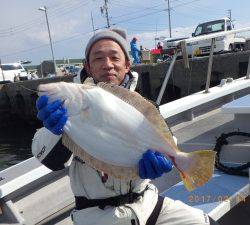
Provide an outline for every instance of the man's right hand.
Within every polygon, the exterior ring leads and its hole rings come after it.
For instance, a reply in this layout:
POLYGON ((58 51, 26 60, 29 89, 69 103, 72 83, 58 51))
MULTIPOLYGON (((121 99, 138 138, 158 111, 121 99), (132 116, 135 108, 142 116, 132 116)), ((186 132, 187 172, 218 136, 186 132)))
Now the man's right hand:
POLYGON ((66 123, 68 118, 67 113, 67 111, 65 107, 63 107, 63 103, 61 100, 57 100, 53 102, 49 103, 48 102, 48 96, 44 95, 38 98, 36 102, 36 107, 38 111, 37 116, 38 119, 42 121, 44 126, 54 134, 57 135, 61 135, 63 131, 63 128, 66 123))

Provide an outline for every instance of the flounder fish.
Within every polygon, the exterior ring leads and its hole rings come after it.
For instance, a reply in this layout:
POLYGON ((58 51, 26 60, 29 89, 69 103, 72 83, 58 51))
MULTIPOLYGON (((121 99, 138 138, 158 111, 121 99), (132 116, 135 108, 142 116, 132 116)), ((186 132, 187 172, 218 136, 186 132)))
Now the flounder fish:
POLYGON ((116 178, 129 180, 138 178, 138 163, 141 158, 143 153, 148 149, 153 149, 161 153, 172 160, 173 163, 178 170, 186 188, 190 191, 204 184, 211 178, 214 168, 215 152, 210 150, 195 151, 190 153, 181 152, 176 145, 170 132, 163 118, 153 104, 148 101, 136 92, 132 92, 116 85, 104 83, 92 84, 79 84, 60 82, 59 83, 43 84, 38 87, 40 95, 45 94, 49 96, 49 101, 53 101, 57 99, 64 101, 64 105, 67 109, 68 119, 63 129, 64 130, 62 140, 64 145, 77 156, 84 160, 87 164, 96 169, 104 172, 116 178))

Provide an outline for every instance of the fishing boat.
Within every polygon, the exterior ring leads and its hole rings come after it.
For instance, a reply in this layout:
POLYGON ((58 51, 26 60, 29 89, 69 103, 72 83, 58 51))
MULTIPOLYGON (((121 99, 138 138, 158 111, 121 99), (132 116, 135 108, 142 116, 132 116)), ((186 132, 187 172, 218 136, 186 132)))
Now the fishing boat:
MULTIPOLYGON (((250 115, 250 62, 247 76, 236 80, 230 78, 222 80, 220 85, 209 89, 212 64, 213 52, 212 47, 209 60, 207 81, 205 90, 160 106, 161 99, 176 58, 179 53, 178 47, 170 65, 157 101, 161 113, 171 128, 180 149, 187 152, 200 149, 213 149, 217 151, 216 168, 213 177, 208 183, 191 192, 186 191, 176 169, 151 182, 157 186, 161 195, 170 197, 174 199, 179 199, 188 204, 202 209, 214 219, 225 225, 236 224, 249 224, 250 219, 249 180, 250 143, 249 139, 250 127, 249 123, 250 115)), ((0 172, 0 224, 72 224, 70 212, 74 207, 74 197, 70 188, 67 168, 57 172, 53 172, 41 164, 34 157, 15 165, 0 172)), ((180 47, 185 46, 181 40, 180 47)), ((181 49, 185 54, 185 49, 181 49)), ((188 66, 188 60, 185 65, 188 66)))

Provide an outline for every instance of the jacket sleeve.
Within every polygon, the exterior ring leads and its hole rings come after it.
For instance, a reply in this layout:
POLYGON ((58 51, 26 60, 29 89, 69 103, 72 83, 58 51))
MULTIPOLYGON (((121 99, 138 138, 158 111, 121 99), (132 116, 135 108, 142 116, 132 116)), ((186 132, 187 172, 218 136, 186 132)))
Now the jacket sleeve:
POLYGON ((72 154, 62 143, 61 135, 55 135, 45 128, 44 127, 40 129, 35 133, 32 143, 32 154, 43 164, 50 169, 55 171, 56 170, 60 170, 66 167, 65 166, 64 164, 68 161, 72 154))

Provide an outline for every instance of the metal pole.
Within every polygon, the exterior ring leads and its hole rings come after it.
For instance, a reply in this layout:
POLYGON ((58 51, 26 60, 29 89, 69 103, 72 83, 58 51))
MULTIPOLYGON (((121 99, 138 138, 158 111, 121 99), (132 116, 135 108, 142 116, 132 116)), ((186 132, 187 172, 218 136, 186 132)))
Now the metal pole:
POLYGON ((92 11, 91 12, 91 17, 92 27, 94 35, 95 35, 95 31, 93 18, 92 11))
POLYGON ((250 79, 250 57, 249 55, 248 64, 247 70, 246 79, 250 79))
POLYGON ((107 28, 110 28, 110 24, 109 20, 108 9, 107 0, 105 0, 105 8, 107 23, 107 28))
POLYGON ((42 78, 44 78, 43 71, 43 62, 41 62, 41 72, 42 78))
POLYGON ((164 94, 166 87, 167 84, 170 76, 172 72, 178 53, 178 50, 176 50, 171 62, 165 77, 159 93, 158 97, 156 101, 156 104, 159 106, 161 102, 163 94, 164 94))
POLYGON ((228 10, 228 15, 230 19, 231 21, 232 19, 231 9, 228 10))
POLYGON ((214 46, 215 42, 215 38, 212 38, 211 41, 211 45, 209 59, 208 67, 207 76, 205 91, 205 93, 208 93, 209 91, 211 76, 212 68, 213 60, 214 46))
POLYGON ((155 43, 155 50, 157 48, 156 41, 157 40, 159 41, 159 39, 157 39, 157 34, 158 29, 157 22, 156 25, 156 30, 155 43))
POLYGON ((45 5, 44 8, 45 10, 44 11, 45 13, 47 26, 49 35, 50 45, 52 57, 54 65, 55 75, 57 75, 56 66, 56 62, 54 58, 54 54, 53 49, 51 36, 49 24, 48 19, 47 13, 47 9, 45 5))
POLYGON ((2 67, 1 58, 0 61, 0 66, 2 74, 3 81, 5 81, 5 78, 4 73, 2 67))
POLYGON ((170 4, 169 0, 168 1, 168 10, 169 24, 169 31, 170 39, 172 37, 171 30, 171 21, 170 8, 170 4))

